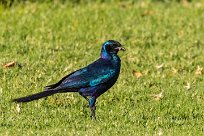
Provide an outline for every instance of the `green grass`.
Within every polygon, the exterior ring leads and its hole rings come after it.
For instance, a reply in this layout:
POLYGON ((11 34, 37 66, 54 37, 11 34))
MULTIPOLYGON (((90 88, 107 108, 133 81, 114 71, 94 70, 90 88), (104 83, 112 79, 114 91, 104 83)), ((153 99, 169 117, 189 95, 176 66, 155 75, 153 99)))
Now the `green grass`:
POLYGON ((203 135, 204 131, 204 83, 203 76, 204 70, 199 74, 195 74, 198 67, 204 68, 204 2, 182 3, 152 3, 147 1, 134 3, 128 2, 108 3, 98 3, 73 5, 56 3, 32 3, 22 4, 9 8, 0 7, 0 125, 0 135, 94 135, 199 135, 203 135), (114 87, 97 99, 97 123, 90 119, 90 111, 85 100, 77 94, 73 93, 59 94, 40 100, 20 105, 20 112, 18 113, 16 109, 17 105, 11 102, 11 99, 42 91, 44 86, 54 83, 65 75, 90 63, 99 57, 101 45, 104 41, 110 39, 114 39, 120 41, 125 47, 127 51, 123 53, 118 53, 122 61, 122 65, 120 77, 114 87), (4 68, 3 65, 12 61, 19 63, 15 67, 9 68, 4 68), (143 74, 139 79, 133 75, 133 69, 143 74), (163 97, 157 100, 152 96, 163 92, 163 97), (160 68, 156 68, 160 65, 164 65, 160 68), (190 86, 186 87, 188 83, 190 86))

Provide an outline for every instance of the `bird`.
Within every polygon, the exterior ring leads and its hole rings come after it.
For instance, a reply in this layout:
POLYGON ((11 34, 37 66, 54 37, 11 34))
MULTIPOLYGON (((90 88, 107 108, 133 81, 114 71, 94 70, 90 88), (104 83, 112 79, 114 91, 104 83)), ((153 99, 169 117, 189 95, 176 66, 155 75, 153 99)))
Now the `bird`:
POLYGON ((89 106, 91 113, 90 117, 96 120, 95 112, 96 108, 95 104, 98 97, 108 90, 114 85, 118 78, 120 73, 121 61, 119 56, 117 55, 119 51, 123 51, 127 50, 117 41, 113 40, 108 40, 102 44, 102 46, 100 56, 97 60, 83 68, 82 68, 71 73, 64 77, 60 80, 57 83, 46 86, 44 90, 41 92, 23 97, 13 99, 13 102, 19 103, 23 103, 28 102, 59 93, 73 92, 77 92, 84 98, 88 101, 89 106))

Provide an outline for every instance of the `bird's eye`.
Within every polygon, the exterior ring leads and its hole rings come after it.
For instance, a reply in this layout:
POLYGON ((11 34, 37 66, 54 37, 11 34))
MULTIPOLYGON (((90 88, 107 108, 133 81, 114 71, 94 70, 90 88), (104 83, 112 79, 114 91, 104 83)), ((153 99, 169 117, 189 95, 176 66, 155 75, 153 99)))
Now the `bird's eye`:
POLYGON ((106 46, 106 51, 110 51, 111 50, 111 46, 109 45, 106 46))

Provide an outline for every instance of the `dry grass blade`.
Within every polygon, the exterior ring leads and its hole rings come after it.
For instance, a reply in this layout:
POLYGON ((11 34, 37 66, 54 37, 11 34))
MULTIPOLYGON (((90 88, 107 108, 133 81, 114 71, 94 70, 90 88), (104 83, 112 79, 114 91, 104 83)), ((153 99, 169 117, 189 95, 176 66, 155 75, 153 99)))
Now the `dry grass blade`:
POLYGON ((16 64, 16 62, 14 61, 7 63, 2 66, 5 68, 10 68, 15 66, 16 64))
POLYGON ((16 109, 16 110, 19 114, 20 110, 20 104, 17 104, 16 109))
POLYGON ((164 64, 162 64, 155 66, 157 69, 162 69, 164 66, 164 64))

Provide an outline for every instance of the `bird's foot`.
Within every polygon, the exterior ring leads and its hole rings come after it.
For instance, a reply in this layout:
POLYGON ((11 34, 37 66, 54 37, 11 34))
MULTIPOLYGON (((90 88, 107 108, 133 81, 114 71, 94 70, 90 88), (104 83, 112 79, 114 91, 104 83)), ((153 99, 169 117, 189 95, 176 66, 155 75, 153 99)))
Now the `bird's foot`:
POLYGON ((91 116, 90 117, 95 120, 96 120, 95 112, 96 108, 96 106, 93 106, 91 109, 91 116))

